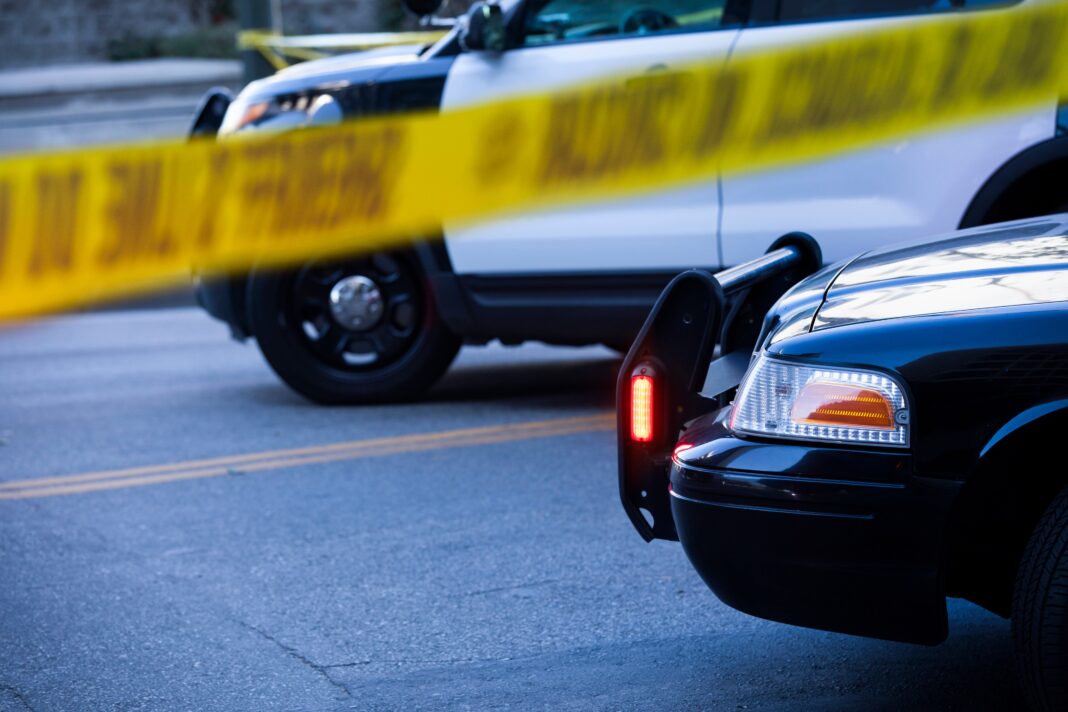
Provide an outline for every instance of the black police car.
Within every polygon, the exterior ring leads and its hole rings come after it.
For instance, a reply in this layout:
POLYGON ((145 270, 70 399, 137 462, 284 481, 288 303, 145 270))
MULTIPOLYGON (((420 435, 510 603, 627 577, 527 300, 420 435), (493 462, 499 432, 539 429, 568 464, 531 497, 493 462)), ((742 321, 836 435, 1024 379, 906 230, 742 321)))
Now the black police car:
POLYGON ((1035 708, 1068 708, 1068 474, 1063 458, 1068 422, 1068 214, 961 231, 934 242, 880 249, 822 270, 816 242, 801 233, 782 237, 765 257, 717 274, 696 270, 681 274, 665 289, 625 361, 618 386, 621 496, 626 510, 642 537, 679 540, 696 569, 720 600, 742 611, 781 622, 884 639, 934 644, 948 636, 946 596, 963 597, 1011 619, 1022 682, 1035 708))

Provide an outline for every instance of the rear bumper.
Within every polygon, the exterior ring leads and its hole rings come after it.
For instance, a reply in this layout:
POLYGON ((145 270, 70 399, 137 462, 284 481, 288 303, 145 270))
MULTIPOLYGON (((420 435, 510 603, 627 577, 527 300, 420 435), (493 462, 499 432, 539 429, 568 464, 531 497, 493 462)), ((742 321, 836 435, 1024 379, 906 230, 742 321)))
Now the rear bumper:
POLYGON ((755 616, 802 626, 879 638, 929 644, 941 642, 947 633, 942 557, 945 520, 958 488, 956 483, 915 478, 908 454, 740 440, 732 435, 715 415, 700 420, 682 439, 696 446, 674 456, 671 472, 671 509, 680 540, 693 565, 716 595, 728 605, 755 616))

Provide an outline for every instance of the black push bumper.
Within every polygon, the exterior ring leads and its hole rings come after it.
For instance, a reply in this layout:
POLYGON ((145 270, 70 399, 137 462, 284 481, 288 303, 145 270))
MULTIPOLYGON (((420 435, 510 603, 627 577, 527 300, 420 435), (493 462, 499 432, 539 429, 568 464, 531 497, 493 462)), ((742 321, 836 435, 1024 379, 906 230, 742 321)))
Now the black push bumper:
POLYGON ((670 477, 671 510, 678 536, 691 562, 715 594, 728 605, 752 615, 791 624, 877 638, 929 644, 941 642, 948 634, 941 560, 945 520, 960 484, 914 477, 909 454, 744 440, 732 436, 717 413, 698 420, 685 434, 685 443, 695 445, 674 455, 670 477))
POLYGON ((674 278, 658 299, 622 365, 617 385, 617 424, 619 448, 619 485, 621 502, 636 530, 648 541, 657 538, 672 540, 678 539, 672 519, 667 483, 672 451, 679 433, 688 421, 724 403, 738 386, 771 306, 792 286, 821 267, 822 259, 818 244, 808 235, 792 233, 778 238, 764 256, 714 275, 701 270, 690 270, 674 278), (657 374, 652 400, 652 430, 648 438, 640 442, 630 437, 632 428, 630 404, 633 378, 645 378, 644 374, 657 374))

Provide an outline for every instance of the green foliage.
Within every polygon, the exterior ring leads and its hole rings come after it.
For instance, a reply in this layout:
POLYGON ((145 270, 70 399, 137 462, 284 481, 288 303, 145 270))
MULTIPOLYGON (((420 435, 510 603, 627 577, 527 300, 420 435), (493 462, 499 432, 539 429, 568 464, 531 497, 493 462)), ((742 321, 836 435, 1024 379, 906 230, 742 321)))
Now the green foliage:
POLYGON ((376 19, 381 31, 399 31, 411 29, 413 25, 418 25, 414 18, 407 13, 401 2, 391 2, 387 1, 378 3, 376 10, 376 19))
POLYGON ((218 24, 236 19, 236 13, 234 0, 187 0, 190 6, 190 13, 196 22, 218 24))
MULTIPOLYGON (((417 18, 406 10, 403 3, 399 0, 380 0, 376 6, 376 19, 381 31, 415 31, 421 29, 417 18)), ((475 0, 444 0, 438 16, 446 18, 460 16, 466 13, 475 0)))
POLYGON ((108 57, 113 60, 128 60, 163 57, 184 57, 233 59, 238 57, 235 41, 237 26, 232 20, 191 32, 172 36, 141 37, 129 36, 109 41, 108 46, 108 57))

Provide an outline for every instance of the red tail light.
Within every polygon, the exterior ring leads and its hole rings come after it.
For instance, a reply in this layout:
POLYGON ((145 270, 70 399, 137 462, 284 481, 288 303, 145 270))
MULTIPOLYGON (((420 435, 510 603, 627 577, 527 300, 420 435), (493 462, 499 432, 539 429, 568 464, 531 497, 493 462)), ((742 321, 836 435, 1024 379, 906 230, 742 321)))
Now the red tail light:
POLYGON ((639 375, 632 376, 631 387, 630 419, 631 425, 631 438, 637 442, 649 442, 653 439, 654 425, 654 380, 650 375, 639 375))

